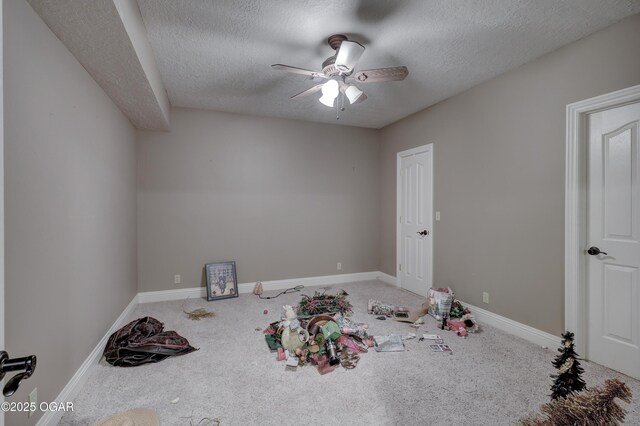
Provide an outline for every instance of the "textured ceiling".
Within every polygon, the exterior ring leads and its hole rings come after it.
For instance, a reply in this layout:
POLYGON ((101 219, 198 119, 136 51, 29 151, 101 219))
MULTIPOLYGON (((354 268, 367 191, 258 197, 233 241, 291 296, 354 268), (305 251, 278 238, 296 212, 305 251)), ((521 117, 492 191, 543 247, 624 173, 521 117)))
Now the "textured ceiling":
MULTIPOLYGON (((618 21, 627 16, 640 12, 639 0, 263 0, 137 0, 159 74, 173 106, 196 108, 332 123, 336 123, 335 110, 319 104, 318 95, 291 101, 291 96, 316 84, 305 77, 271 69, 270 64, 281 63, 320 71, 322 61, 335 52, 326 44, 327 37, 340 32, 367 46, 356 70, 406 65, 410 75, 402 82, 359 84, 369 97, 365 102, 346 108, 337 124, 380 128, 618 21)), ((145 114, 145 108, 158 108, 158 90, 132 85, 137 80, 148 86, 151 79, 135 47, 146 44, 132 39, 145 35, 128 31, 129 41, 122 39, 123 23, 108 3, 136 2, 132 0, 28 0, 112 98, 124 97, 127 102, 118 104, 130 118, 145 114), (137 100, 138 96, 146 96, 148 103, 137 100)))
POLYGON ((168 130, 170 106, 147 39, 143 22, 135 0, 95 0, 88 1, 62 0, 27 0, 50 28, 136 127, 143 129, 168 130))
POLYGON ((270 1, 206 0, 183 1, 161 0, 138 0, 151 45, 173 106, 199 108, 336 123, 336 111, 317 102, 318 95, 293 101, 289 97, 315 84, 303 76, 270 69, 270 64, 281 63, 320 71, 322 61, 335 52, 326 43, 327 37, 335 33, 343 33, 367 46, 357 68, 362 69, 406 65, 410 73, 405 81, 360 85, 369 98, 363 103, 346 107, 338 123, 358 126, 380 128, 555 49, 614 23, 626 16, 640 12, 640 1, 618 0, 536 0, 524 1, 502 0, 414 0, 408 1, 346 0, 308 1, 274 0, 270 1))

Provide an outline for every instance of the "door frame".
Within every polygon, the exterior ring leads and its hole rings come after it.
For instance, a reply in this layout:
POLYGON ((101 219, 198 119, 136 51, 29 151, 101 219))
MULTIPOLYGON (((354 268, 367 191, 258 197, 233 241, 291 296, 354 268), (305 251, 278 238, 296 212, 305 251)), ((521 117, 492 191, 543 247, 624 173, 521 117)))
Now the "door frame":
POLYGON ((425 152, 431 152, 429 159, 430 179, 431 184, 429 188, 430 192, 431 210, 431 222, 428 226, 431 233, 430 245, 431 261, 431 269, 429 273, 431 277, 431 283, 433 283, 433 240, 434 236, 433 225, 434 197, 434 143, 428 144, 402 151, 397 153, 397 159, 396 176, 397 180, 396 191, 397 198, 396 213, 396 285, 402 289, 400 265, 403 263, 401 247, 401 235, 400 216, 402 203, 401 178, 400 174, 402 158, 425 152))
POLYGON ((566 110, 566 153, 565 176, 565 329, 574 332, 577 351, 588 358, 586 351, 586 296, 587 262, 584 254, 587 246, 587 168, 588 134, 587 115, 593 113, 640 101, 640 85, 627 88, 567 105, 566 110))
MULTIPOLYGON (((3 48, 3 36, 4 32, 3 25, 3 0, 0 0, 0 349, 5 351, 5 314, 4 310, 5 302, 5 267, 4 260, 5 256, 4 215, 4 118, 4 100, 3 83, 4 79, 3 70, 3 59, 4 55, 3 48)), ((4 426, 4 411, 0 411, 0 426, 4 426)), ((4 396, 0 393, 0 402, 4 402, 4 396)), ((0 381, 0 386, 4 386, 4 381, 0 381)))

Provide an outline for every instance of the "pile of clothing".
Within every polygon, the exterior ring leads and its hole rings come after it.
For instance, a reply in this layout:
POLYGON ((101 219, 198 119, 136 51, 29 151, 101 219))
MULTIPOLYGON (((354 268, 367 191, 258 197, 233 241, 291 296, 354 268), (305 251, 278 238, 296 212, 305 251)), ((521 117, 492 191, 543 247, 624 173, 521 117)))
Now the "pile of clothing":
POLYGON ((115 366, 126 367, 138 366, 143 364, 159 362, 171 356, 177 356, 187 354, 198 349, 193 348, 186 339, 174 331, 163 331, 163 324, 155 318, 145 317, 132 321, 111 335, 104 350, 104 355, 108 363, 115 366))

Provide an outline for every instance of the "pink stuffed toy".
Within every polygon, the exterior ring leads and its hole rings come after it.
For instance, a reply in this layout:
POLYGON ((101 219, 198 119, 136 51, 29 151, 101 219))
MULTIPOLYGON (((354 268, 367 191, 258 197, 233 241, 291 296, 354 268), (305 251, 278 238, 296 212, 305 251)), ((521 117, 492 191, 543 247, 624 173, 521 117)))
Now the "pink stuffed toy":
POLYGON ((457 335, 463 337, 467 335, 467 332, 464 321, 448 321, 447 325, 448 325, 450 331, 455 331, 457 335))

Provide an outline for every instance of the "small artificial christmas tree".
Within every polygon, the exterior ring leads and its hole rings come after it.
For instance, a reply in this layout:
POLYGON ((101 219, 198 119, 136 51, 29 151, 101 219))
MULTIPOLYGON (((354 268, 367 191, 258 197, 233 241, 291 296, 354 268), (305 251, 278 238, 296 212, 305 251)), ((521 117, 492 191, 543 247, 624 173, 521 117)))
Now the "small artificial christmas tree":
POLYGON ((558 375, 550 375, 555 379, 552 389, 551 399, 556 400, 560 398, 565 398, 570 394, 574 392, 580 391, 586 388, 586 384, 580 375, 585 371, 580 366, 578 354, 574 351, 574 333, 567 331, 562 336, 562 347, 558 349, 560 353, 553 362, 554 367, 558 369, 558 375))

